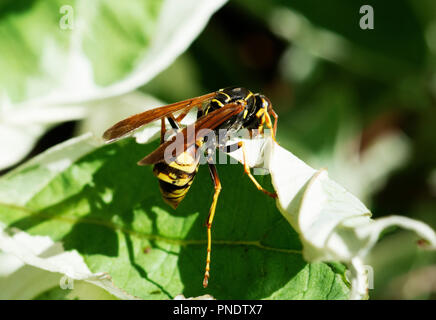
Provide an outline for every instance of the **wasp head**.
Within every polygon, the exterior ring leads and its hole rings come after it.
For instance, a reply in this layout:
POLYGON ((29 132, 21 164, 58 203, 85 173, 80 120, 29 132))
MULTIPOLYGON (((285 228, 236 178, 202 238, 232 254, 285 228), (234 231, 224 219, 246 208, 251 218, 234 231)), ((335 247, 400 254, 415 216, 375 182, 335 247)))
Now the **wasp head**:
POLYGON ((250 130, 258 130, 258 132, 262 134, 265 126, 268 122, 271 123, 271 116, 273 112, 272 105, 271 101, 265 96, 260 94, 255 94, 254 97, 255 98, 253 107, 251 111, 247 116, 244 123, 244 127, 250 130))

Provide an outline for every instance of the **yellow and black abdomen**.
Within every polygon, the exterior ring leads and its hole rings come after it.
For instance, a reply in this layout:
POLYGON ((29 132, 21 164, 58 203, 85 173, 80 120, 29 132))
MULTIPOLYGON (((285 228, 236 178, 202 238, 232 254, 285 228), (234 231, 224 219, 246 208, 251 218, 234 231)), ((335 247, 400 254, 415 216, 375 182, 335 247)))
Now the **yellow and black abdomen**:
POLYGON ((159 185, 163 198, 169 205, 175 209, 184 198, 188 191, 193 181, 198 170, 199 162, 195 155, 196 147, 192 147, 180 154, 175 161, 168 164, 164 162, 161 162, 154 165, 153 172, 155 176, 159 179, 159 185))

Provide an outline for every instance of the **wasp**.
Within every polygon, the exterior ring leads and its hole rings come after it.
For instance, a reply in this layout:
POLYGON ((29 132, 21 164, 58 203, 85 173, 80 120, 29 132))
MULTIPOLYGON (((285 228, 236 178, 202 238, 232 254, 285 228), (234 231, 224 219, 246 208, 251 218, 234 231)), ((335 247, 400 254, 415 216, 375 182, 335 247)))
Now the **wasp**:
POLYGON ((240 129, 248 129, 251 137, 254 130, 263 134, 265 126, 272 131, 271 137, 275 142, 278 116, 273 109, 271 101, 265 96, 240 87, 229 87, 207 94, 153 109, 131 116, 115 124, 102 135, 107 142, 115 141, 132 133, 137 129, 155 120, 161 120, 161 142, 158 148, 138 162, 138 165, 154 165, 153 172, 157 178, 163 198, 172 208, 176 209, 187 193, 194 179, 199 167, 199 151, 207 140, 209 146, 205 152, 210 173, 214 186, 214 192, 211 205, 206 223, 207 229, 207 248, 206 263, 203 286, 207 287, 210 274, 211 248, 212 239, 211 230, 219 195, 222 188, 212 156, 217 148, 227 153, 242 148, 244 171, 259 190, 271 197, 275 198, 276 194, 265 190, 254 178, 246 161, 246 154, 243 142, 227 145, 228 140, 240 129), (182 127, 181 122, 193 108, 197 108, 197 120, 192 124, 182 127), (211 138, 207 134, 208 130, 217 133, 221 130, 225 130, 224 139, 211 138), (173 135, 166 139, 166 120, 170 124, 173 135), (168 159, 168 147, 172 150, 168 159))

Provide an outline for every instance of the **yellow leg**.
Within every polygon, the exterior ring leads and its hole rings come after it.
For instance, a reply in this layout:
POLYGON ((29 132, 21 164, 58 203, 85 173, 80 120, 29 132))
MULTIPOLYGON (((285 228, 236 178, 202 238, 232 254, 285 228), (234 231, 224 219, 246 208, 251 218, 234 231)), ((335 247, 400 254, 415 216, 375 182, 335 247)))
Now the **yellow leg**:
POLYGON ((212 244, 211 229, 213 220, 219 195, 221 190, 221 185, 216 169, 215 165, 209 162, 209 166, 212 179, 214 183, 215 190, 212 203, 207 221, 207 231, 208 241, 207 250, 206 265, 203 283, 203 287, 206 288, 208 285, 208 280, 210 275, 209 270, 210 272, 211 250, 211 242, 212 244))
POLYGON ((254 183, 258 190, 262 191, 264 193, 269 196, 273 198, 277 198, 277 194, 276 193, 272 193, 263 188, 257 181, 251 173, 251 172, 246 160, 246 153, 244 144, 242 141, 238 143, 238 147, 239 146, 242 148, 244 169, 245 172, 253 183, 254 183))
POLYGON ((270 111, 272 116, 274 117, 274 123, 273 130, 274 136, 276 136, 277 126, 278 119, 278 115, 275 111, 271 109, 271 111, 270 111))
POLYGON ((270 115, 266 112, 265 113, 265 119, 266 125, 271 131, 272 129, 272 137, 273 141, 277 143, 275 136, 276 132, 277 120, 278 117, 276 113, 275 115, 275 111, 273 114, 275 118, 275 121, 274 126, 273 126, 270 115))

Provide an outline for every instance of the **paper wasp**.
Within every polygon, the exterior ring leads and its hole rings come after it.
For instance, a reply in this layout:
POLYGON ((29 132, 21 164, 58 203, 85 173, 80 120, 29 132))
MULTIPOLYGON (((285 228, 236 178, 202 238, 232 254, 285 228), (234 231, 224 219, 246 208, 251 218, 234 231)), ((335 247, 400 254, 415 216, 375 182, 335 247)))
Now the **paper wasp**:
POLYGON ((137 129, 155 120, 161 120, 161 144, 157 149, 138 162, 139 165, 154 165, 153 172, 158 179, 161 192, 164 200, 175 209, 185 196, 189 189, 198 170, 199 164, 198 152, 207 139, 206 130, 216 132, 225 128, 226 132, 223 141, 213 140, 213 148, 207 148, 207 161, 215 190, 206 225, 208 240, 206 264, 203 286, 207 288, 210 268, 211 242, 211 228, 219 195, 221 190, 221 183, 211 156, 218 148, 226 153, 242 147, 244 171, 260 191, 274 198, 277 196, 262 188, 251 173, 246 161, 244 144, 240 142, 230 145, 226 145, 229 139, 239 130, 243 128, 248 129, 251 135, 253 130, 259 130, 262 134, 265 126, 272 130, 272 137, 275 141, 278 115, 274 112, 270 100, 264 96, 239 87, 229 87, 212 93, 153 109, 134 115, 115 124, 104 133, 103 138, 109 142, 117 140, 127 135, 137 129), (183 128, 180 123, 193 108, 197 108, 197 119, 194 123, 183 128), (165 120, 167 120, 175 132, 172 138, 165 140, 166 126, 165 120), (171 146, 173 150, 171 161, 165 157, 167 148, 171 146), (274 116, 274 125, 270 118, 274 116), (180 113, 175 116, 176 111, 180 113))

